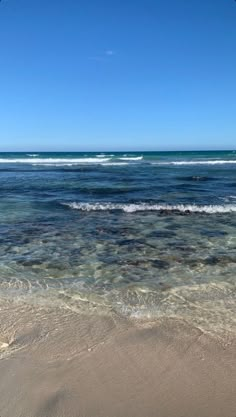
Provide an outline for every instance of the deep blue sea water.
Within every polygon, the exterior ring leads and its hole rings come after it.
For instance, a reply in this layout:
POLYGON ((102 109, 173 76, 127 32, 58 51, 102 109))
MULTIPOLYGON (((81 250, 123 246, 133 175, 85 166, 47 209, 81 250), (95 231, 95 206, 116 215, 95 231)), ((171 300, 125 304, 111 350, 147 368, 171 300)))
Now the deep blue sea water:
POLYGON ((235 278, 236 274, 236 151, 218 151, 214 152, 172 152, 36 153, 0 153, 0 300, 23 300, 27 303, 53 304, 76 311, 114 311, 118 314, 141 319, 157 319, 161 317, 179 317, 207 330, 236 330, 235 278))

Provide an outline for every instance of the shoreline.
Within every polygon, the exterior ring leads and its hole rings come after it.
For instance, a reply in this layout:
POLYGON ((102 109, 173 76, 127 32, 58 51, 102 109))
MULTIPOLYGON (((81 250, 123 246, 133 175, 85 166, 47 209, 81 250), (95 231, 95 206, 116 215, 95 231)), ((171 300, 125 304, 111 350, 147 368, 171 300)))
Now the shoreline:
POLYGON ((79 417, 157 417, 235 417, 236 405, 236 371, 234 366, 236 347, 236 338, 232 335, 222 343, 222 339, 208 335, 182 321, 175 319, 164 319, 153 322, 133 321, 119 317, 113 314, 105 316, 77 314, 70 311, 66 312, 56 308, 48 309, 23 305, 17 311, 12 308, 12 314, 9 318, 8 310, 0 312, 0 342, 10 344, 5 350, 6 354, 0 361, 0 417, 79 417))

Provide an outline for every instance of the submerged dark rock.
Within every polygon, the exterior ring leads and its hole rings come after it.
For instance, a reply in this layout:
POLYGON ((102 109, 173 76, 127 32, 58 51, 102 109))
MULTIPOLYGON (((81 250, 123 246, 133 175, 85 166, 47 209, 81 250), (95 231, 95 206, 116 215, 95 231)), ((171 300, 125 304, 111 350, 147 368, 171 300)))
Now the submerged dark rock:
POLYGON ((177 233, 166 230, 162 230, 164 231, 154 231, 149 234, 149 237, 154 238, 168 238, 175 237, 177 233))
POLYGON ((165 291, 171 289, 171 285, 167 284, 168 283, 159 282, 159 286, 161 290, 161 291, 165 291))
POLYGON ((186 245, 188 244, 183 244, 176 242, 171 242, 167 244, 169 248, 173 249, 177 251, 184 252, 187 254, 187 253, 191 253, 195 252, 196 248, 189 246, 186 245))
POLYGON ((205 230, 200 232, 201 234, 201 235, 209 237, 222 237, 227 235, 228 233, 224 231, 218 230, 205 230))
POLYGON ((165 228, 165 229, 170 230, 177 230, 181 228, 181 226, 176 224, 169 224, 171 225, 167 225, 165 228))
POLYGON ((43 262, 43 260, 33 259, 20 259, 16 261, 24 266, 28 266, 41 265, 43 262))
POLYGON ((121 239, 123 240, 119 240, 118 243, 121 246, 127 246, 125 245, 130 246, 128 245, 136 246, 145 245, 146 243, 145 239, 121 239))
POLYGON ((124 240, 119 240, 118 243, 120 246, 129 245, 134 245, 136 244, 136 240, 134 239, 122 239, 124 240))
POLYGON ((168 268, 170 265, 167 261, 159 259, 155 259, 151 261, 152 266, 156 267, 160 269, 168 269, 168 268))
POLYGON ((230 263, 236 263, 236 258, 233 258, 229 256, 212 256, 203 260, 204 264, 207 265, 215 265, 224 266, 230 263))

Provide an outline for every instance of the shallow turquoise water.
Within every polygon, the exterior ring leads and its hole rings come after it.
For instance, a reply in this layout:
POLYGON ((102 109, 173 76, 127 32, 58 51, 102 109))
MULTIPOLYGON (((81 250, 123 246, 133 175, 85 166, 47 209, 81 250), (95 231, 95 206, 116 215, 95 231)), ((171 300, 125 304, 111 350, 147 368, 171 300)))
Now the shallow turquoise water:
POLYGON ((0 299, 23 300, 30 303, 49 303, 76 310, 115 311, 120 314, 137 318, 154 319, 165 316, 180 317, 205 329, 236 331, 235 310, 236 234, 236 153, 232 151, 221 152, 121 153, 0 153, 0 256, 0 299))

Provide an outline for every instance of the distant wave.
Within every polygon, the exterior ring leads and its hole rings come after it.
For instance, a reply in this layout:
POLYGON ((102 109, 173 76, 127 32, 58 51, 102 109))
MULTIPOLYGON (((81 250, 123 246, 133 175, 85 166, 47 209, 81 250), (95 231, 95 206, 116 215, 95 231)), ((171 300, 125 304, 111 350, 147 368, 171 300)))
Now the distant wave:
POLYGON ((96 156, 97 158, 104 157, 114 157, 114 154, 106 154, 100 153, 102 154, 97 154, 96 156))
POLYGON ((36 157, 40 154, 28 154, 26 155, 32 157, 36 157))
MULTIPOLYGON (((36 166, 54 167, 62 167, 66 166, 70 167, 78 165, 82 163, 75 162, 77 163, 72 163, 72 162, 70 163, 43 163, 45 164, 39 163, 35 163, 31 165, 36 166)), ((100 159, 95 161, 94 160, 93 164, 98 164, 104 166, 120 166, 129 165, 129 163, 127 162, 102 162, 100 159)))
POLYGON ((132 213, 142 211, 176 212, 189 213, 206 213, 210 214, 221 213, 225 213, 236 212, 236 204, 220 205, 205 205, 179 204, 175 205, 163 204, 156 204, 140 203, 130 204, 126 203, 122 204, 116 203, 84 203, 73 202, 69 203, 61 203, 73 209, 84 211, 107 211, 120 210, 128 213, 132 213))
POLYGON ((13 159, 7 158, 0 158, 0 163, 19 163, 43 165, 66 164, 72 164, 91 163, 95 163, 95 164, 109 161, 111 159, 109 158, 57 158, 11 158, 13 159))
MULTIPOLYGON (((111 154, 99 154, 93 157, 88 157, 72 158, 68 157, 62 158, 45 158, 39 157, 38 158, 39 154, 28 154, 27 153, 28 157, 18 158, 0 158, 0 164, 31 164, 35 165, 56 166, 69 166, 81 164, 102 164, 106 163, 112 165, 119 165, 131 163, 137 161, 142 161, 144 156, 124 156, 120 157, 116 156, 115 157, 111 154)), ((217 165, 232 164, 236 164, 236 159, 227 160, 221 159, 191 160, 171 161, 151 160, 145 159, 145 163, 150 163, 151 165, 164 166, 183 166, 206 165, 217 165)))
POLYGON ((66 166, 70 167, 78 165, 78 163, 43 163, 45 164, 41 163, 35 163, 31 165, 34 166, 39 166, 43 167, 41 166, 50 167, 62 167, 66 166))
POLYGON ((137 157, 122 157, 118 158, 121 160, 125 160, 129 161, 130 159, 130 161, 141 160, 143 159, 143 156, 139 156, 137 157))
POLYGON ((169 161, 163 162, 152 162, 152 164, 157 165, 215 165, 232 164, 236 164, 236 159, 234 160, 206 160, 188 161, 169 161))
POLYGON ((230 202, 231 204, 233 199, 233 201, 236 200, 236 196, 232 195, 228 195, 230 196, 220 197, 219 198, 225 202, 230 204, 230 202))
POLYGON ((129 165, 129 163, 127 162, 104 162, 106 163, 102 163, 101 165, 106 166, 120 166, 129 165))

